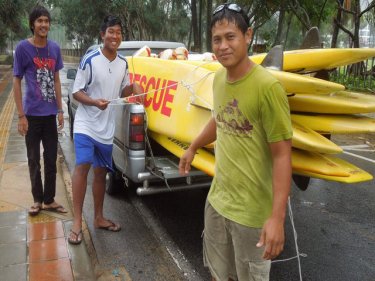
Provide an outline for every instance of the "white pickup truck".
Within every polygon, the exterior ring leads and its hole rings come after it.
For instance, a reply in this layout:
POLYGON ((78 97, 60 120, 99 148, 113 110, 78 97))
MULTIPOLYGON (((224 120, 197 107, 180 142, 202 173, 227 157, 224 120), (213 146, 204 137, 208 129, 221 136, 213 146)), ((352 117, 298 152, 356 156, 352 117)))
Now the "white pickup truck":
MULTIPOLYGON (((145 195, 166 192, 198 188, 205 188, 210 186, 212 178, 208 176, 201 171, 193 169, 187 176, 180 176, 178 172, 178 163, 179 159, 150 138, 147 133, 147 126, 145 122, 145 109, 143 105, 135 104, 124 104, 124 106, 112 106, 115 111, 116 125, 113 150, 113 165, 116 171, 107 173, 106 190, 107 194, 113 194, 122 186, 124 187, 135 188, 138 195, 145 195)), ((151 48, 151 51, 156 54, 166 49, 172 49, 185 45, 177 42, 151 41, 126 41, 121 43, 118 51, 123 55, 130 56, 136 51, 146 45, 151 48)), ((72 87, 70 87, 67 105, 68 109, 71 137, 73 137, 74 118, 78 103, 72 96, 72 87)), ((69 69, 67 75, 67 79, 75 79, 76 69, 69 69)), ((98 45, 88 48, 88 52, 98 46, 98 45)))

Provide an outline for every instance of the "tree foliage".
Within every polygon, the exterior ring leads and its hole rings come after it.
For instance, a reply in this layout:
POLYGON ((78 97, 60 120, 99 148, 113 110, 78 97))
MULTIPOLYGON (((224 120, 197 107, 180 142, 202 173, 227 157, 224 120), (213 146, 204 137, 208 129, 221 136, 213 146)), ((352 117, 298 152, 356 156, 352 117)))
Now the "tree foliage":
POLYGON ((28 17, 29 13, 34 6, 38 4, 46 6, 48 8, 50 8, 48 0, 0 0, 0 49, 3 49, 6 45, 7 41, 17 41, 30 35, 31 33, 29 28, 28 17))
MULTIPOLYGON (((119 16, 123 23, 124 40, 164 40, 184 42, 189 48, 201 52, 211 49, 211 37, 210 22, 213 9, 226 1, 220 0, 0 0, 0 48, 4 45, 8 37, 19 38, 25 37, 29 34, 27 18, 30 10, 37 2, 50 8, 53 20, 66 27, 67 38, 73 41, 75 48, 84 49, 93 43, 100 42, 99 27, 105 15, 112 14, 119 16)), ((373 26, 375 15, 374 9, 375 1, 363 0, 319 0, 315 1, 307 0, 237 0, 249 16, 251 26, 254 32, 254 44, 261 45, 269 48, 277 44, 282 44, 288 49, 299 47, 306 32, 310 27, 317 26, 332 38, 331 45, 336 46, 338 40, 349 40, 353 47, 359 47, 359 29, 365 20, 373 26)))
POLYGON ((109 14, 116 15, 121 18, 124 28, 124 40, 163 40, 184 41, 188 34, 189 19, 186 6, 188 1, 180 1, 162 0, 163 1, 152 0, 143 1, 131 0, 51 0, 55 6, 61 8, 61 23, 65 25, 70 38, 75 40, 77 48, 84 48, 93 43, 93 37, 99 41, 99 31, 100 25, 104 17, 109 14))
MULTIPOLYGON (((359 34, 361 22, 361 18, 369 12, 372 11, 373 13, 375 6, 375 1, 371 1, 351 0, 352 1, 344 0, 336 0, 337 6, 337 13, 336 17, 334 21, 334 27, 335 29, 334 36, 338 36, 338 30, 341 30, 350 37, 350 45, 355 48, 360 48, 360 41, 359 34)), ((333 38, 332 47, 336 47, 336 38, 333 38)))

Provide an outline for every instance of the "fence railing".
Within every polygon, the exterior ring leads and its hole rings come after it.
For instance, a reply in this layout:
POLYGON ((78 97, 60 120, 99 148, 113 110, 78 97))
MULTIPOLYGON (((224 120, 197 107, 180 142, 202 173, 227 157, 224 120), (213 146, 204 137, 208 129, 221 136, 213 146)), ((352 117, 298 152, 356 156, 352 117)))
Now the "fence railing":
POLYGON ((84 52, 84 50, 74 49, 61 49, 61 51, 62 55, 66 56, 77 57, 79 58, 83 56, 84 52))

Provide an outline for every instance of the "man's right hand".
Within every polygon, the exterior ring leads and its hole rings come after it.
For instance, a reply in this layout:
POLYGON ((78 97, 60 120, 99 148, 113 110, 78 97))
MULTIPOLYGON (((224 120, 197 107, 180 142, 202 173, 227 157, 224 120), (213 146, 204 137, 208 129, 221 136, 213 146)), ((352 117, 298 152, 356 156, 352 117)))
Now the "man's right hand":
POLYGON ((100 109, 103 110, 104 110, 109 106, 107 105, 111 102, 110 101, 103 99, 97 99, 95 103, 95 106, 100 109))
POLYGON ((191 164, 194 158, 196 151, 192 149, 189 147, 184 154, 180 159, 179 166, 179 171, 180 175, 184 175, 188 174, 191 169, 191 164))
POLYGON ((22 116, 24 117, 19 118, 18 125, 18 131, 21 136, 25 136, 27 134, 28 128, 28 121, 26 117, 27 116, 22 116))
POLYGON ((199 148, 204 147, 204 146, 213 142, 216 140, 216 122, 214 117, 212 117, 207 124, 203 130, 200 134, 193 142, 185 152, 183 156, 181 158, 179 164, 179 171, 180 175, 184 175, 188 174, 191 169, 191 163, 192 163, 196 153, 199 148))

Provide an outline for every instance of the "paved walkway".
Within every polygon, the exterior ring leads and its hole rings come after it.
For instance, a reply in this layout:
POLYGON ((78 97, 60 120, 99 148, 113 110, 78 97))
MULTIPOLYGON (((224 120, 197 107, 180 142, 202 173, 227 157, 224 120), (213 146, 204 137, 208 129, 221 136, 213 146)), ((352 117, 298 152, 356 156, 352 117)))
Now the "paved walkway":
POLYGON ((66 241, 72 221, 71 201, 69 191, 70 179, 66 178, 69 173, 66 168, 64 160, 60 153, 57 165, 58 172, 57 179, 56 201, 69 210, 68 214, 62 215, 45 211, 34 217, 28 216, 27 210, 33 203, 30 185, 24 138, 17 133, 17 117, 11 89, 10 70, 0 66, 0 209, 0 279, 6 281, 61 281, 85 281, 96 280, 93 268, 85 243, 77 246, 72 246, 66 241))

